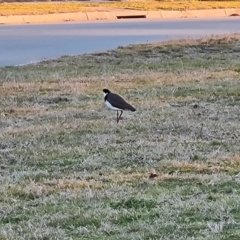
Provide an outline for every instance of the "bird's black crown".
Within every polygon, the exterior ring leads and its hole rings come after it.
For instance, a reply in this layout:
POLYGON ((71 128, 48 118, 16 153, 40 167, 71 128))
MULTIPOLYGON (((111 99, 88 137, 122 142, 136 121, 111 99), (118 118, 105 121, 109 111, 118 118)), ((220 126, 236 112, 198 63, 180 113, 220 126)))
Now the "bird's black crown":
POLYGON ((106 93, 110 93, 110 90, 106 89, 103 89, 103 92, 106 93))

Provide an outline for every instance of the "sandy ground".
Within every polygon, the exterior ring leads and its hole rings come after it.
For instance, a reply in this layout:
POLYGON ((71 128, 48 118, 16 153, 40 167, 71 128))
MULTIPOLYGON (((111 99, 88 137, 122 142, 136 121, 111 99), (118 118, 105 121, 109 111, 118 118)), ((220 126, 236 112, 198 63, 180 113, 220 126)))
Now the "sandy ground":
POLYGON ((40 23, 50 23, 69 22, 84 21, 107 20, 114 20, 124 18, 146 18, 150 19, 173 18, 208 18, 238 16, 240 16, 240 9, 224 9, 202 10, 197 10, 175 11, 163 11, 165 10, 157 11, 143 11, 116 9, 101 9, 101 11, 88 12, 68 13, 53 14, 37 15, 27 15, 5 16, 0 16, 0 24, 17 24, 40 23))

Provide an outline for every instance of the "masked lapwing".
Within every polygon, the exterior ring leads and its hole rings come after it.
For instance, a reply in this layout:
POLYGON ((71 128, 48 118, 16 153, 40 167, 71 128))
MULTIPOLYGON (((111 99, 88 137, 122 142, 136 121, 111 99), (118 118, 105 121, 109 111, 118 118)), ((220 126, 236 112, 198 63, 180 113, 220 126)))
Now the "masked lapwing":
POLYGON ((107 89, 103 89, 104 95, 104 99, 106 106, 112 110, 117 111, 117 124, 121 118, 122 115, 124 110, 136 111, 136 109, 128 103, 120 96, 117 94, 110 92, 111 91, 107 89), (119 113, 120 111, 120 115, 119 113))

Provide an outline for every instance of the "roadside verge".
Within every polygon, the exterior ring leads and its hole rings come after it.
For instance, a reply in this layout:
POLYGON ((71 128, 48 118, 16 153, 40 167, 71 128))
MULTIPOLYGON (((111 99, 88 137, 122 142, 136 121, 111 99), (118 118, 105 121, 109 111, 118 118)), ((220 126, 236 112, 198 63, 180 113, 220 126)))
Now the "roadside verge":
POLYGON ((4 16, 0 16, 0 24, 17 24, 40 23, 48 23, 69 22, 86 21, 105 20, 128 19, 135 19, 139 18, 156 19, 179 18, 214 18, 219 17, 240 16, 240 9, 223 9, 201 10, 196 10, 174 11, 168 11, 164 10, 156 11, 147 11, 125 10, 118 10, 109 10, 90 12, 66 13, 55 14, 33 15, 26 15, 4 16))

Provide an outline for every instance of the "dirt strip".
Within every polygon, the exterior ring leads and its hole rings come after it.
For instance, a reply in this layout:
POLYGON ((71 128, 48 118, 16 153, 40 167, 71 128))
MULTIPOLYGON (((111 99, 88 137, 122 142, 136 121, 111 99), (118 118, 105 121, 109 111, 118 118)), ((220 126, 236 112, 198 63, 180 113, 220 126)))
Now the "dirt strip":
POLYGON ((128 19, 140 18, 155 19, 180 18, 212 18, 221 17, 240 16, 240 9, 223 9, 201 10, 196 10, 174 11, 167 11, 163 10, 159 11, 140 11, 132 10, 114 9, 108 10, 89 12, 67 13, 54 14, 34 15, 26 15, 4 16, 0 16, 0 24, 17 24, 40 23, 48 23, 69 22, 86 21, 105 20, 128 19))

